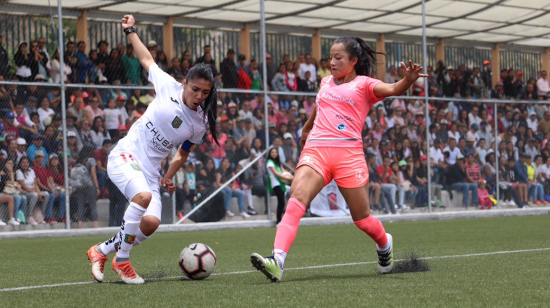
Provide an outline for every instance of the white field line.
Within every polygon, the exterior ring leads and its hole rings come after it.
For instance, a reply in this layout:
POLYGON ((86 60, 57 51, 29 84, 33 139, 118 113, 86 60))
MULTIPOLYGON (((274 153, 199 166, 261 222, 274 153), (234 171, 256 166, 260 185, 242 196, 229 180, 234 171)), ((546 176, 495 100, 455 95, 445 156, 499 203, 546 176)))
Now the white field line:
MULTIPOLYGON (((539 248, 537 249, 518 250, 506 251, 498 251, 494 252, 478 253, 455 255, 424 257, 417 258, 421 260, 431 260, 457 258, 478 257, 496 255, 504 254, 523 253, 547 251, 550 251, 550 248, 539 248)), ((0 292, 21 291, 35 289, 61 287, 79 285, 95 284, 98 282, 92 281, 87 281, 83 282, 78 282, 64 283, 45 285, 28 286, 0 289, 0 292)), ((367 262, 360 262, 336 264, 321 265, 291 268, 284 269, 287 270, 305 270, 336 267, 361 265, 376 264, 378 261, 371 261, 367 262)), ((240 271, 217 273, 212 274, 212 276, 235 275, 253 273, 257 272, 255 269, 250 271, 240 271)), ((169 276, 171 277, 153 278, 148 278, 147 281, 158 280, 168 280, 185 278, 182 276, 169 276)), ((119 283, 119 281, 106 281, 103 283, 119 283)), ((399 263, 407 259, 394 260, 399 263)))

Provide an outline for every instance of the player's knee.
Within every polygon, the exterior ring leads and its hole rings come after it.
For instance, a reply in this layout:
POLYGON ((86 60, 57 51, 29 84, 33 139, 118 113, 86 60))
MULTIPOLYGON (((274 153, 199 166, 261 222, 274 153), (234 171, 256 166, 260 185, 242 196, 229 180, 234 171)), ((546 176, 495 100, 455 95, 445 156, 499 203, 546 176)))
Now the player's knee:
POLYGON ((141 221, 140 225, 140 229, 142 233, 146 236, 150 236, 152 234, 156 231, 160 224, 160 220, 157 217, 149 215, 150 216, 144 216, 141 221))
POLYGON ((152 199, 152 194, 149 192, 141 192, 132 198, 132 202, 133 202, 143 207, 143 208, 147 208, 149 205, 152 199))

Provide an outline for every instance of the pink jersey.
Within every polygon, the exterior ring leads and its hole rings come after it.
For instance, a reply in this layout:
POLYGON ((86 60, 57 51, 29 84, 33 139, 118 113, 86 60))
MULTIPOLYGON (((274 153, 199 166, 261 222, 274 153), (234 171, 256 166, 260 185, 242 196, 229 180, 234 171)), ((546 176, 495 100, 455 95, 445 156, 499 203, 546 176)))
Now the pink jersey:
POLYGON ((322 79, 320 86, 320 90, 316 98, 317 112, 313 127, 308 137, 305 148, 312 147, 362 147, 362 140, 361 135, 364 123, 369 111, 374 104, 382 99, 377 97, 374 93, 374 88, 381 81, 365 76, 357 76, 352 81, 339 85, 336 84, 332 76, 328 76, 322 79))

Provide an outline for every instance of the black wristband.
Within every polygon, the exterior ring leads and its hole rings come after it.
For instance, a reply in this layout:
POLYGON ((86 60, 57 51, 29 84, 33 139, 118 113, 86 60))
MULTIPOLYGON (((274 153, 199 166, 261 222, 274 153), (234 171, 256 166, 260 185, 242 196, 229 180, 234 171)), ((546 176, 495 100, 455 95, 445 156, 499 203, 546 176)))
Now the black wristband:
POLYGON ((131 33, 136 33, 137 31, 135 27, 131 26, 131 27, 126 28, 123 30, 126 35, 129 35, 131 33))

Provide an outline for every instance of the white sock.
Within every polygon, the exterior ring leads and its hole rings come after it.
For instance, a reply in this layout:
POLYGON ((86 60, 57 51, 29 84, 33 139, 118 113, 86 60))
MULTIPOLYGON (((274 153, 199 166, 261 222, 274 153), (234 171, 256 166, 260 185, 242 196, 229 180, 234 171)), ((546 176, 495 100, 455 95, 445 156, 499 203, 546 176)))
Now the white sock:
POLYGON ((391 246, 391 244, 389 240, 388 240, 387 244, 381 247, 380 248, 377 244, 376 247, 377 245, 377 250, 383 252, 383 251, 387 251, 391 246))
POLYGON ((136 203, 131 202, 124 215, 123 221, 123 225, 121 228, 120 246, 117 254, 117 258, 124 259, 129 258, 129 254, 135 242, 141 220, 143 216, 146 211, 146 209, 136 203))
POLYGON ((133 245, 134 246, 141 244, 141 243, 146 240, 151 236, 145 236, 142 232, 140 228, 138 228, 135 241, 133 245))
POLYGON ((111 253, 116 251, 120 244, 121 235, 122 231, 118 231, 113 237, 106 241, 100 244, 97 248, 102 254, 107 255, 111 253))
POLYGON ((284 264, 287 254, 285 251, 278 249, 274 249, 273 253, 274 257, 279 263, 282 266, 280 267, 284 267, 284 264))

